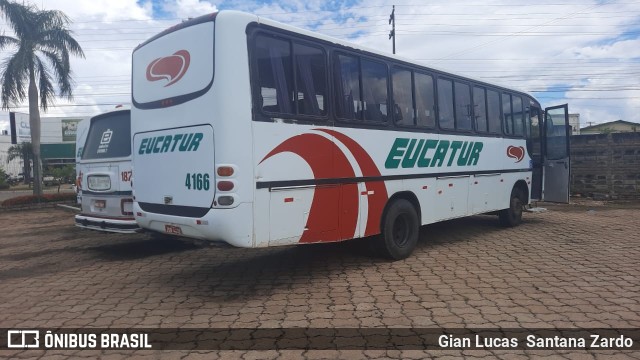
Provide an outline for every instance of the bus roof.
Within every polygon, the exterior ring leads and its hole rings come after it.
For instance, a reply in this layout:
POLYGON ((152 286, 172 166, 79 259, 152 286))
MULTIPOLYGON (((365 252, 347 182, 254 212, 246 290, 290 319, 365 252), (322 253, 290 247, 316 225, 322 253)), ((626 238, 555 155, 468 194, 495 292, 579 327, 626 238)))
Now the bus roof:
POLYGON ((221 10, 221 11, 201 16, 175 25, 163 31, 142 43, 134 49, 134 52, 145 45, 165 35, 183 28, 209 21, 213 21, 217 18, 231 18, 236 22, 241 21, 248 25, 252 23, 260 24, 282 29, 286 31, 297 33, 329 43, 348 48, 354 51, 367 53, 393 60, 402 62, 408 65, 420 66, 439 73, 503 89, 518 92, 536 101, 534 96, 523 90, 495 82, 490 82, 459 73, 434 67, 422 61, 419 61, 393 54, 386 53, 369 47, 360 45, 316 32, 290 25, 253 14, 232 10, 221 10))

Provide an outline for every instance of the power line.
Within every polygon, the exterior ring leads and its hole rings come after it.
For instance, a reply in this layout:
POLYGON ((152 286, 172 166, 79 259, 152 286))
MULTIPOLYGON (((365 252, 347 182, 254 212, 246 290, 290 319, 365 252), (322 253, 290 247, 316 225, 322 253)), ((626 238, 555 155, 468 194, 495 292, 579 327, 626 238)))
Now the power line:
MULTIPOLYGON (((581 13, 598 7, 603 6, 611 2, 611 0, 595 5, 587 8, 574 13, 569 14, 565 16, 556 18, 542 24, 529 28, 513 34, 513 35, 517 34, 526 32, 532 29, 562 20, 569 18, 573 15, 581 13)), ((484 46, 496 43, 498 39, 480 44, 467 49, 450 54, 442 58, 442 60, 453 57, 459 56, 463 54, 477 49, 484 46)), ((508 37, 512 34, 503 36, 504 37, 508 37)))

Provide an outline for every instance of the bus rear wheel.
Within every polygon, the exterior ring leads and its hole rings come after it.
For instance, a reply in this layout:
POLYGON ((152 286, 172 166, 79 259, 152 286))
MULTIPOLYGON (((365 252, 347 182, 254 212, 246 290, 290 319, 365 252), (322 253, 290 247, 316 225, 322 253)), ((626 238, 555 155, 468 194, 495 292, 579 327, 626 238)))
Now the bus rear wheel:
POLYGON ((510 203, 509 208, 501 210, 499 213, 499 220, 501 225, 505 227, 513 227, 519 225, 522 221, 522 217, 524 202, 524 195, 522 191, 518 188, 514 188, 511 193, 510 199, 510 203))
POLYGON ((380 250, 385 257, 394 260, 399 260, 407 258, 414 250, 418 242, 420 222, 415 208, 412 203, 404 199, 395 199, 389 206, 384 217, 382 233, 379 239, 380 250))

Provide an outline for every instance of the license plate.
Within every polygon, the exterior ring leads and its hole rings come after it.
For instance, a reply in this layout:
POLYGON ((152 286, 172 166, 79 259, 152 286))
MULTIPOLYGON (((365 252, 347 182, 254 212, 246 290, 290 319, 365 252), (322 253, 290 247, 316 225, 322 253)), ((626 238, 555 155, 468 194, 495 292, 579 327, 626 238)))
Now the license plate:
POLYGON ((165 225, 165 232, 170 234, 177 235, 182 235, 182 231, 180 227, 179 226, 169 225, 165 225))
POLYGON ((104 200, 95 200, 94 203, 94 207, 98 209, 104 209, 106 206, 106 201, 104 200))

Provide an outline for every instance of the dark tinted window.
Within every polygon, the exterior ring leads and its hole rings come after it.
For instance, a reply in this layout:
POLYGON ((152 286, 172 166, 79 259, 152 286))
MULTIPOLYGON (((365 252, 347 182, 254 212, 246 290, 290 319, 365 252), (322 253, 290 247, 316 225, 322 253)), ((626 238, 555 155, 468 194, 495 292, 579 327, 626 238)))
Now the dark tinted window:
POLYGON ((491 90, 487 90, 487 115, 489 131, 491 133, 501 133, 500 103, 500 96, 498 92, 491 90))
POLYGON ((433 81, 433 77, 429 75, 418 73, 414 73, 415 91, 415 97, 417 120, 417 126, 435 127, 435 98, 433 81))
POLYGON ((395 112, 394 110, 394 117, 396 124, 407 126, 415 125, 414 116, 412 81, 411 71, 400 69, 394 69, 392 76, 393 95, 395 112))
POLYGON ((517 96, 512 96, 513 117, 514 131, 514 135, 524 136, 524 116, 523 105, 521 97, 517 96))
POLYGON ((372 61, 365 59, 361 59, 362 73, 362 86, 364 106, 364 120, 383 122, 387 120, 388 110, 388 71, 385 64, 372 61))
POLYGON ((475 87, 473 89, 473 99, 474 113, 476 125, 476 130, 480 132, 488 132, 486 100, 485 88, 475 87))
POLYGON ((455 105, 456 129, 463 130, 472 130, 471 113, 471 106, 470 89, 469 85, 463 83, 455 82, 455 105))
POLYGON ((349 119, 361 119, 361 102, 359 80, 359 67, 358 58, 352 56, 342 55, 338 55, 335 63, 335 78, 336 84, 335 89, 336 103, 337 107, 336 110, 338 117, 349 119))
POLYGON ((306 115, 326 115, 327 111, 326 103, 327 95, 326 72, 327 74, 324 52, 319 48, 294 43, 294 50, 295 68, 296 76, 298 113, 306 115))
POLYGON ((454 121, 453 88, 453 82, 449 80, 439 78, 437 81, 438 91, 438 114, 439 124, 441 128, 446 129, 455 129, 454 121))
POLYGON ((290 45, 289 41, 282 40, 267 36, 261 35, 256 37, 256 58, 258 70, 258 85, 260 89, 260 103, 263 111, 282 113, 294 113, 295 108, 293 102, 293 78, 291 70, 291 60, 290 45))
POLYGON ((508 94, 502 94, 502 102, 504 122, 504 130, 505 134, 509 135, 513 135, 513 119, 511 107, 511 96, 508 94))
POLYGON ((127 157, 131 155, 130 111, 124 111, 111 114, 92 118, 89 131, 87 137, 82 155, 82 160, 91 159, 101 159, 127 157))
POLYGON ((321 48, 301 44, 285 39, 281 39, 266 35, 258 35, 256 39, 255 58, 258 70, 257 93, 258 98, 257 103, 263 111, 273 113, 323 116, 327 114, 326 98, 327 100, 326 57, 321 48))

